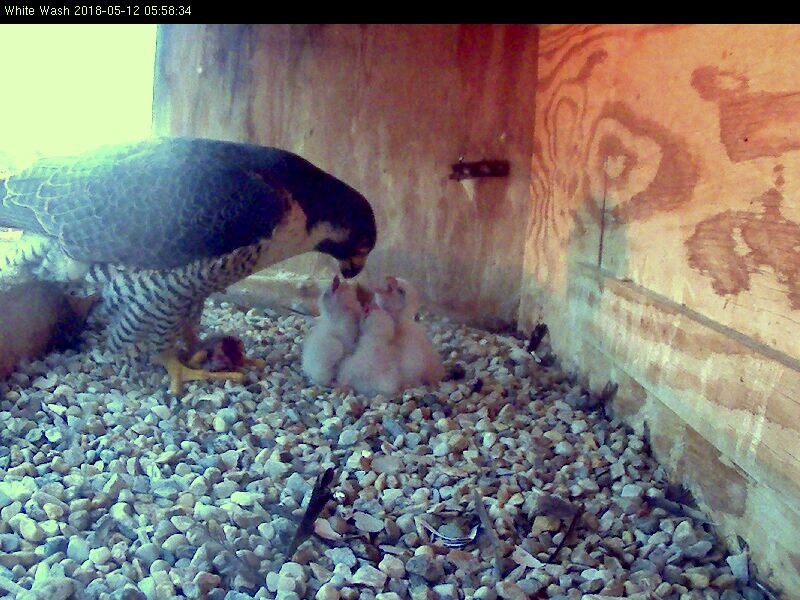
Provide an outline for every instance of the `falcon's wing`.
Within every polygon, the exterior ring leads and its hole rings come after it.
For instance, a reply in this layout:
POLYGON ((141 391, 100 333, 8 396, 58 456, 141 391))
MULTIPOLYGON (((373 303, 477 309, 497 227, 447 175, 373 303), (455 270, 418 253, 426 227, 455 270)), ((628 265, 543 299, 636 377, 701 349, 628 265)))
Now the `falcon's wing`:
POLYGON ((270 165, 283 157, 280 150, 200 139, 166 138, 119 146, 112 146, 73 157, 41 159, 28 168, 0 182, 0 224, 45 233, 58 239, 65 252, 74 259, 89 262, 113 262, 144 268, 171 268, 205 257, 219 256, 268 236, 285 215, 290 203, 289 194, 270 173, 270 165))

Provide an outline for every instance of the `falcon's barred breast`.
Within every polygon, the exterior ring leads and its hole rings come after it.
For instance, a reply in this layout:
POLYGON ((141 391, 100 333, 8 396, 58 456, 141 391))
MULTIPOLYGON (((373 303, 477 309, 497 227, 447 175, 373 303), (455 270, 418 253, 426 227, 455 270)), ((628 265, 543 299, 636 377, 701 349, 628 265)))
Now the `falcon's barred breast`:
POLYGON ((28 168, 0 180, 0 224, 25 230, 15 254, 0 264, 0 289, 34 278, 71 282, 91 282, 102 284, 104 303, 112 316, 108 342, 115 351, 132 344, 169 355, 182 334, 191 346, 205 298, 255 271, 297 254, 317 249, 338 259, 343 274, 349 278, 359 273, 376 241, 375 219, 369 202, 356 190, 297 155, 276 148, 196 138, 157 138, 133 144, 110 146, 76 156, 41 159, 28 168))

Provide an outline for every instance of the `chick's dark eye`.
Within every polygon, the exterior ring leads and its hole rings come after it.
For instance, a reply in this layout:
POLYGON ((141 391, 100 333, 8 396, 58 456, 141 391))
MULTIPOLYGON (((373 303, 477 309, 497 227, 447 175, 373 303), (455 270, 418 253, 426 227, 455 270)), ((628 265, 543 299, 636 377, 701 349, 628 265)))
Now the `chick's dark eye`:
POLYGON ((405 296, 406 293, 404 289, 400 288, 399 287, 398 292, 402 295, 400 296, 405 296))

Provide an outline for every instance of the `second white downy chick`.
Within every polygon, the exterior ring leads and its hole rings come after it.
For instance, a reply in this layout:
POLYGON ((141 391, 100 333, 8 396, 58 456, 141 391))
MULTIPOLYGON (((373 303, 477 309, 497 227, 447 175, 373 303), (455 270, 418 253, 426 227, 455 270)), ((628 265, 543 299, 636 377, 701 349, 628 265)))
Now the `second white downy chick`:
POLYGON ((334 379, 341 361, 355 350, 361 308, 354 288, 343 282, 336 276, 320 297, 319 302, 320 315, 307 336, 303 345, 302 366, 303 371, 312 382, 319 385, 329 385, 334 379))
POLYGON ((387 311, 395 319, 395 344, 397 348, 403 388, 436 383, 444 379, 445 371, 441 357, 431 342, 423 326, 414 320, 419 307, 419 296, 415 288, 406 280, 393 277, 386 277, 387 286, 385 290, 377 290, 375 294, 377 303, 387 311))
POLYGON ((388 395, 395 394, 400 390, 401 376, 398 360, 397 349, 393 342, 395 335, 395 322, 390 314, 375 304, 370 303, 365 306, 360 325, 360 334, 355 352, 343 361, 337 379, 340 384, 352 387, 356 392, 367 395, 383 394, 388 395))

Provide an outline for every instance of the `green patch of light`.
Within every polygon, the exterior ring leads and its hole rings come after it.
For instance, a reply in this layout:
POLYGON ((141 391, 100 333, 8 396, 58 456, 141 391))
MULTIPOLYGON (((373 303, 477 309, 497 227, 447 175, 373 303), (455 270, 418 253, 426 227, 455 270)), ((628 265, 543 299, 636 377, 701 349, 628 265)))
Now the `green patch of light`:
POLYGON ((0 71, 0 162, 26 161, 32 155, 55 155, 75 153, 103 144, 147 138, 152 134, 152 100, 156 25, 0 25, 0 56, 2 60, 0 71))

